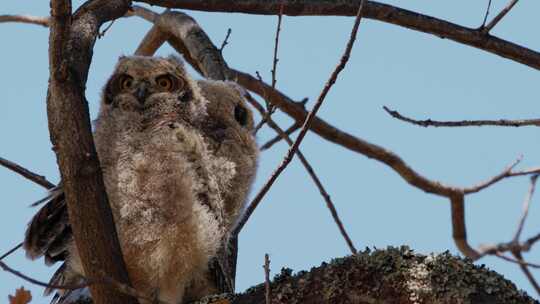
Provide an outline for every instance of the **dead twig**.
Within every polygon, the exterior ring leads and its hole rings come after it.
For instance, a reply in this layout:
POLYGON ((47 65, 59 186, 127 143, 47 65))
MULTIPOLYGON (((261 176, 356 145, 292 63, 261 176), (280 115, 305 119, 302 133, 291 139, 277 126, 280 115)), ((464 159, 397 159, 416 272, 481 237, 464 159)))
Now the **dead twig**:
POLYGON ((219 49, 220 52, 222 53, 226 45, 228 45, 228 40, 232 32, 231 28, 228 28, 226 35, 222 43, 220 48, 219 49))
POLYGON ((358 9, 355 21, 348 43, 339 63, 334 70, 318 98, 316 103, 313 108, 308 114, 304 122, 301 130, 298 136, 281 163, 270 177, 266 183, 258 193, 247 208, 243 216, 239 222, 236 231, 240 231, 256 208, 278 177, 292 160, 296 151, 307 133, 313 120, 322 104, 327 94, 335 82, 339 74, 344 68, 349 58, 356 36, 361 19, 362 11, 365 0, 363 0, 358 9))
MULTIPOLYGON (((321 194, 340 232, 347 244, 352 254, 356 254, 357 251, 342 222, 338 214, 334 204, 325 188, 315 172, 313 168, 299 148, 296 152, 299 159, 313 181, 321 194)), ((269 117, 268 124, 277 134, 287 142, 289 146, 293 146, 293 142, 289 136, 269 117)), ((253 107, 259 111, 262 116, 265 112, 262 106, 253 99, 251 95, 247 94, 247 99, 253 107)), ((235 232, 239 233, 240 229, 235 232)))
POLYGON ((265 272, 265 300, 266 304, 271 304, 271 297, 270 278, 270 262, 269 255, 267 254, 265 254, 265 262, 263 267, 265 272))
POLYGON ((519 266, 524 273, 527 278, 539 295, 540 293, 540 286, 530 271, 527 265, 527 262, 525 262, 520 251, 516 251, 511 253, 515 256, 514 257, 519 261, 519 266))
POLYGON ((523 208, 522 215, 519 222, 515 235, 512 241, 515 242, 519 242, 519 239, 521 235, 524 225, 528 215, 530 204, 531 201, 534 194, 537 179, 539 175, 533 175, 530 179, 530 187, 523 204, 523 208))
POLYGON ((529 267, 540 269, 540 264, 534 264, 529 262, 521 261, 518 260, 514 258, 509 257, 501 253, 495 253, 494 255, 506 261, 520 265, 525 265, 529 267))
POLYGON ((15 246, 11 249, 9 250, 1 256, 0 257, 0 261, 4 259, 5 258, 10 255, 17 250, 22 247, 23 243, 19 243, 19 244, 15 246))
POLYGON ((35 173, 17 164, 6 159, 0 157, 0 165, 8 169, 13 171, 26 178, 43 187, 47 189, 51 189, 55 187, 55 185, 47 180, 44 176, 35 173))
POLYGON ((430 119, 424 120, 418 120, 407 117, 394 110, 392 110, 385 106, 382 106, 384 110, 393 117, 399 120, 424 127, 459 127, 482 126, 497 126, 512 127, 535 126, 540 126, 540 119, 509 120, 508 119, 490 120, 473 120, 451 121, 438 121, 430 119))
POLYGON ((21 272, 10 267, 4 262, 0 261, 0 268, 5 271, 14 275, 32 284, 46 288, 64 290, 74 290, 83 288, 98 284, 106 284, 112 286, 121 293, 144 300, 149 301, 149 303, 164 304, 170 304, 172 303, 165 302, 150 296, 144 295, 133 288, 128 286, 108 277, 104 276, 98 279, 82 278, 82 282, 77 284, 64 284, 60 285, 47 283, 38 280, 26 275, 21 272))
POLYGON ((502 9, 500 13, 493 18, 492 21, 489 22, 487 26, 483 27, 482 32, 486 34, 490 32, 493 27, 497 25, 508 12, 513 8, 516 3, 517 5, 518 0, 511 0, 504 9, 502 9))
MULTIPOLYGON (((276 136, 268 141, 264 144, 259 147, 260 151, 268 150, 269 149, 275 144, 284 138, 279 135, 276 135, 276 136)), ((289 136, 293 133, 299 129, 300 129, 301 125, 300 125, 295 122, 287 129, 283 132, 288 136, 289 136)))
POLYGON ((491 4, 492 0, 489 0, 488 2, 488 6, 487 6, 485 14, 481 27, 480 27, 481 29, 484 28, 487 21, 487 17, 488 18, 491 6, 491 4))

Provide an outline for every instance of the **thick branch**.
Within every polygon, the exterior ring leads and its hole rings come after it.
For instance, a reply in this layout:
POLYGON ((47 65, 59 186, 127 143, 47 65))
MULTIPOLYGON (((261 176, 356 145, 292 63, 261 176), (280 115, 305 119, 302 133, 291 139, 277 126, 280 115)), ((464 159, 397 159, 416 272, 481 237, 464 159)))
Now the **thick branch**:
MULTIPOLYGON (((540 70, 540 53, 505 40, 483 33, 481 29, 474 29, 465 27, 446 21, 393 6, 372 1, 367 1, 362 17, 373 19, 423 32, 471 46, 516 61, 540 70)), ((292 16, 311 15, 354 16, 361 0, 346 0, 342 1, 320 0, 303 0, 293 1, 271 0, 214 0, 210 1, 202 0, 138 0, 146 3, 175 8, 219 12, 236 12, 252 14, 277 15, 280 10, 281 3, 283 3, 283 14, 292 16)))
MULTIPOLYGON (((51 3, 51 14, 49 52, 50 62, 50 77, 47 104, 47 109, 51 139, 58 160, 68 207, 70 223, 73 230, 78 251, 87 277, 101 277, 105 275, 120 283, 129 284, 129 280, 122 257, 103 181, 102 175, 91 132, 87 101, 84 92, 94 44, 100 27, 103 23, 122 16, 128 10, 130 2, 126 0, 97 0, 85 2, 71 19, 71 2, 58 0, 51 3)), ((107 285, 98 284, 90 287, 95 303, 137 303, 136 299, 126 296, 107 285)))

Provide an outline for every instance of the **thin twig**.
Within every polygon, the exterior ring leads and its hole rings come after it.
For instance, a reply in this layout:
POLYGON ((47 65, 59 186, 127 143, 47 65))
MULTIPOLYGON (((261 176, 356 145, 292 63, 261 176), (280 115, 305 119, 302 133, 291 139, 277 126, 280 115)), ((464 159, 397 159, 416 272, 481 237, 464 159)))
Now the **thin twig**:
MULTIPOLYGON (((335 205, 332 201, 330 196, 315 172, 313 168, 299 148, 296 152, 299 159, 313 181, 321 194, 341 234, 345 240, 352 254, 356 254, 357 250, 347 232, 336 210, 335 205)), ((287 142, 289 146, 293 146, 293 142, 289 136, 269 117, 268 125, 277 132, 276 133, 287 142)), ((258 103, 249 94, 246 96, 249 103, 263 115, 265 112, 262 106, 258 103)))
POLYGON ((98 279, 82 278, 82 282, 77 284, 65 284, 59 285, 46 283, 33 278, 22 273, 21 272, 10 267, 4 262, 0 261, 0 268, 5 271, 10 273, 32 284, 46 288, 54 289, 67 290, 74 290, 84 288, 94 284, 107 284, 112 286, 120 292, 130 296, 144 300, 149 301, 149 303, 166 304, 171 304, 152 297, 147 296, 139 292, 133 288, 119 282, 108 277, 104 276, 98 279))
POLYGON ((534 268, 540 269, 540 264, 536 264, 519 260, 514 258, 509 257, 501 253, 498 252, 494 254, 494 255, 500 258, 509 262, 514 263, 520 265, 525 265, 529 267, 534 268))
POLYGON ((326 96, 335 82, 339 74, 344 68, 349 59, 352 48, 355 41, 358 29, 361 19, 362 10, 364 6, 365 0, 362 1, 358 9, 354 25, 344 53, 341 58, 339 63, 334 70, 318 98, 316 103, 313 108, 308 114, 304 122, 301 130, 293 145, 289 150, 282 162, 277 168, 263 187, 255 197, 251 203, 247 208, 242 218, 237 226, 236 231, 240 231, 265 195, 269 190, 278 177, 292 160, 296 151, 307 133, 316 114, 324 101, 326 96))
POLYGON ((538 283, 530 271, 528 267, 526 262, 524 260, 520 251, 514 251, 516 252, 512 252, 512 253, 516 259, 520 262, 519 265, 522 270, 531 284, 539 295, 540 295, 540 287, 538 283))
POLYGON ((55 185, 47 180, 44 176, 39 175, 17 164, 6 159, 0 157, 0 165, 5 167, 32 181, 37 184, 47 189, 51 189, 55 187, 55 185))
POLYGON ((519 156, 514 162, 509 165, 500 173, 499 174, 492 177, 487 180, 470 187, 462 188, 461 191, 465 194, 469 194, 476 193, 492 185, 505 178, 509 177, 513 173, 512 171, 521 161, 523 157, 519 156))
POLYGON ((15 23, 23 23, 40 25, 44 27, 48 27, 49 25, 49 18, 47 17, 42 17, 23 15, 0 15, 0 23, 14 22, 15 23))
POLYGON ((404 116, 398 112, 390 109, 383 105, 383 109, 394 118, 416 125, 424 127, 459 127, 482 126, 498 126, 511 127, 534 126, 540 126, 540 119, 534 119, 512 120, 505 119, 493 120, 473 120, 451 121, 437 121, 429 119, 425 120, 418 120, 414 119, 404 116))
POLYGON ((232 32, 231 28, 228 28, 226 35, 222 43, 220 48, 219 49, 220 52, 222 53, 226 45, 228 45, 228 40, 232 32))
POLYGON ((498 24, 498 23, 513 7, 518 1, 519 0, 511 0, 507 5, 498 15, 493 18, 491 22, 486 26, 484 27, 482 31, 486 34, 490 32, 493 27, 498 24))
POLYGON ((267 254, 265 254, 265 261, 264 265, 265 277, 265 298, 266 304, 271 304, 271 297, 270 278, 270 262, 269 255, 267 254))
MULTIPOLYGON (((278 18, 276 29, 273 57, 271 73, 271 85, 272 89, 276 89, 277 77, 277 64, 279 60, 278 55, 279 42, 281 27, 283 11, 284 3, 282 2, 279 9, 278 18)), ((261 121, 257 124, 253 131, 253 133, 255 136, 258 132, 270 118, 275 111, 276 110, 276 106, 269 102, 265 99, 266 106, 266 110, 262 117, 261 121)), ((262 81, 262 78, 258 72, 257 73, 258 78, 262 81)))
MULTIPOLYGON (((268 141, 264 144, 260 146, 259 150, 262 151, 269 149, 275 144, 283 139, 283 137, 279 135, 276 135, 276 136, 268 141)), ((287 129, 283 132, 288 136, 289 136, 293 133, 299 129, 300 129, 301 125, 300 125, 295 122, 287 129)))
POLYGON ((518 242, 522 232, 529 211, 530 203, 534 194, 536 183, 538 176, 539 175, 533 175, 530 179, 530 187, 523 204, 523 211, 515 235, 513 239, 513 242, 518 242))
POLYGON ((4 259, 5 258, 10 255, 17 250, 22 247, 23 243, 19 243, 19 244, 15 246, 11 249, 1 256, 0 257, 0 261, 4 259))
POLYGON ((485 14, 481 27, 481 28, 485 28, 484 27, 487 21, 487 17, 488 18, 491 6, 491 4, 492 0, 489 0, 488 3, 488 4, 485 14))
POLYGON ((273 64, 271 72, 272 76, 272 80, 271 84, 273 89, 275 89, 277 80, 276 78, 277 70, 277 64, 279 60, 278 57, 278 52, 279 42, 281 27, 283 12, 284 4, 282 3, 280 7, 280 10, 278 16, 278 21, 276 29, 275 42, 274 47, 273 60, 273 64))
POLYGON ((22 273, 10 267, 6 264, 0 260, 0 266, 3 270, 12 274, 28 282, 42 287, 54 289, 69 290, 73 290, 83 288, 89 286, 89 283, 86 281, 82 283, 78 284, 72 284, 60 285, 50 284, 37 280, 22 273))

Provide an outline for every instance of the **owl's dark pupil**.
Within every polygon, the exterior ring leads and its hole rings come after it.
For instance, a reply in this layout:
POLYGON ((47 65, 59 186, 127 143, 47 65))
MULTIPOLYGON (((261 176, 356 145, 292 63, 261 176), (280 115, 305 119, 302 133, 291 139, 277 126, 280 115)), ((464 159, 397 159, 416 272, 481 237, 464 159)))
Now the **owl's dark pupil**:
POLYGON ((247 124, 247 120, 248 116, 247 115, 247 111, 244 107, 240 105, 236 105, 234 111, 234 115, 236 120, 240 125, 244 126, 247 124))

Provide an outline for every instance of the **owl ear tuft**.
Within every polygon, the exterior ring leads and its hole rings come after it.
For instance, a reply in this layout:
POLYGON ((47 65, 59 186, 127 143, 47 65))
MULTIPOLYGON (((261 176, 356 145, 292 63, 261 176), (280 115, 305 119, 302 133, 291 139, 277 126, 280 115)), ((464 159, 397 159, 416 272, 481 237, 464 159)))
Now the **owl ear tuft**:
POLYGON ((183 76, 186 76, 187 74, 185 70, 185 67, 184 62, 179 56, 171 54, 166 58, 175 68, 178 73, 183 76))

